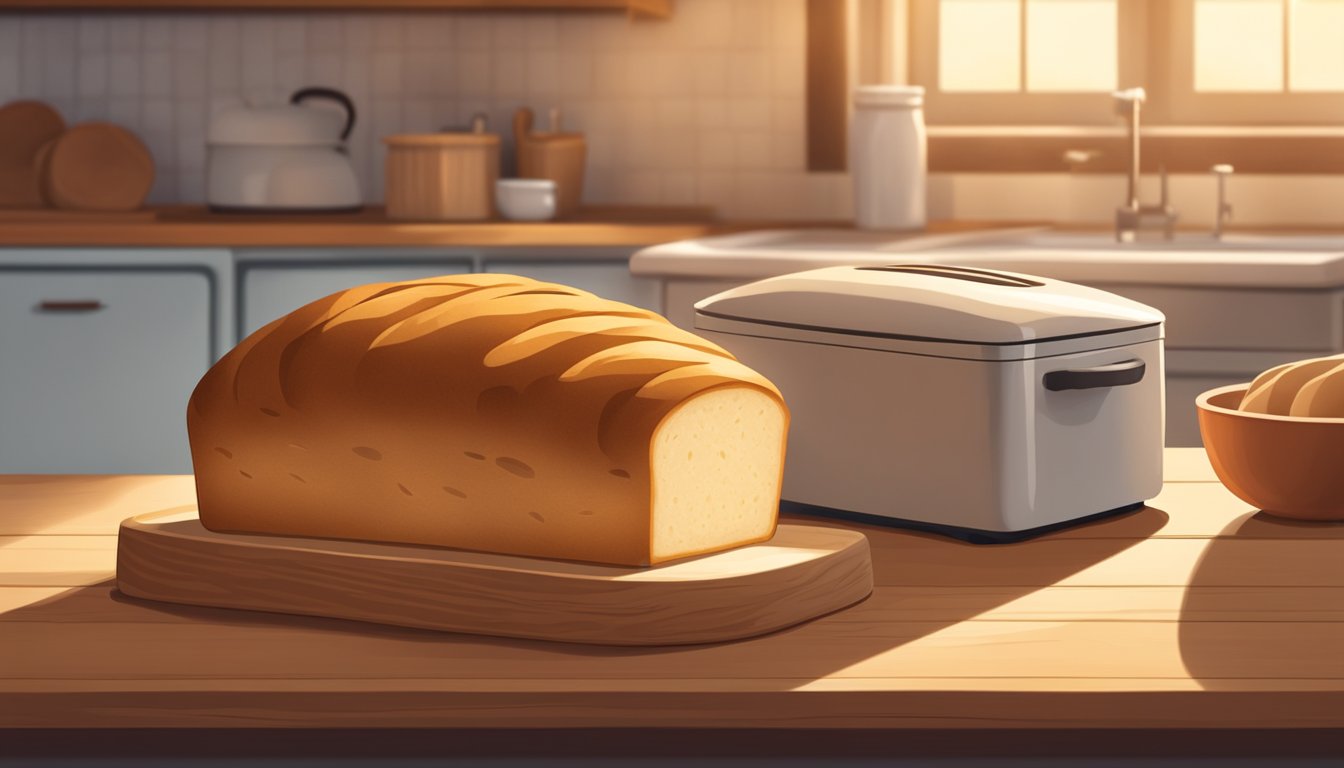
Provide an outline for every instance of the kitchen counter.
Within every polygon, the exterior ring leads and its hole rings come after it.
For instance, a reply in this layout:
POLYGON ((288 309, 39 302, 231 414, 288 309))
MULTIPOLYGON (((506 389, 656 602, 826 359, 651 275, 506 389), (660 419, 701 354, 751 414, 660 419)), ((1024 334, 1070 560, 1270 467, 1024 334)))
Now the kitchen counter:
POLYGON ((1344 730, 1344 525, 1292 523, 1258 513, 1223 489, 1198 449, 1167 449, 1164 491, 1140 511, 1018 544, 981 547, 910 532, 856 525, 871 538, 877 587, 860 605, 770 636, 719 645, 650 649, 593 647, 437 633, 340 621, 147 603, 120 596, 113 588, 116 525, 128 515, 190 506, 195 499, 190 476, 0 476, 0 697, 0 725, 9 754, 153 751, 143 733, 180 750, 251 754, 267 745, 350 756, 378 751, 462 754, 695 754, 1010 754, 1341 754, 1344 730))
MULTIPOLYGON (((217 214, 198 206, 176 206, 121 213, 70 212, 45 209, 0 209, 0 246, 189 247, 335 247, 358 246, 409 247, 461 246, 641 246, 741 232, 779 226, 780 222, 719 221, 709 207, 589 206, 572 219, 546 222, 409 222, 388 220, 380 207, 367 207, 353 214, 217 214)), ((928 233, 1000 230, 1009 225, 1001 222, 952 221, 930 223, 928 233)), ((789 226, 803 228, 838 225, 834 222, 790 222, 789 226)), ((887 239, 915 236, 887 233, 887 239)))
POLYGON ((1088 284, 1179 285, 1225 288, 1332 288, 1344 286, 1344 234, 1337 230, 1296 231, 1282 230, 1228 231, 1221 241, 1214 241, 1206 231, 1180 231, 1172 241, 1149 239, 1134 243, 1116 244, 1112 232, 1016 225, 998 229, 930 230, 900 233, 814 227, 730 233, 684 242, 664 243, 642 250, 631 259, 632 274, 651 277, 746 281, 810 269, 840 265, 877 265, 904 261, 1005 270, 1088 284))
POLYGON ((610 245, 644 245, 738 231, 748 226, 717 223, 709 208, 591 207, 571 220, 543 222, 411 222, 388 220, 380 207, 369 206, 356 213, 312 214, 217 214, 198 206, 177 206, 122 213, 71 212, 51 210, 0 210, 0 246, 165 246, 188 247, 333 246, 548 245, 561 246, 610 245))

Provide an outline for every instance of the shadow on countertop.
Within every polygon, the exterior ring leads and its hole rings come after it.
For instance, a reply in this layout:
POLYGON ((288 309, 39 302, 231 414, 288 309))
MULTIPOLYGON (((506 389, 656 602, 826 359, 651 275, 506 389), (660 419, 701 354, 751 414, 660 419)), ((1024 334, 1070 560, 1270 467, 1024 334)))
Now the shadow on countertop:
POLYGON ((1189 674, 1208 690, 1246 689, 1248 680, 1322 680, 1322 704, 1336 709, 1344 703, 1344 587, 1344 523, 1296 521, 1253 510, 1229 524, 1215 539, 1210 540, 1192 575, 1181 606, 1179 636, 1180 654, 1189 674))
POLYGON ((1169 516, 1158 508, 1147 508, 1015 544, 979 545, 893 528, 789 516, 790 524, 849 527, 867 535, 873 553, 875 590, 866 600, 829 616, 756 638, 719 644, 650 647, 596 646, 456 634, 331 619, 149 602, 122 596, 110 581, 60 594, 0 615, 0 645, 16 623, 64 624, 99 633, 95 641, 72 632, 53 632, 45 644, 21 648, 17 661, 28 667, 32 678, 72 676, 61 648, 72 655, 96 641, 99 660, 87 664, 89 674, 155 678, 195 670, 194 674, 218 679, 269 678, 483 679, 504 676, 538 680, 730 678, 750 679, 757 691, 790 690, 841 671, 1051 585, 1134 546, 1163 527, 1169 516))

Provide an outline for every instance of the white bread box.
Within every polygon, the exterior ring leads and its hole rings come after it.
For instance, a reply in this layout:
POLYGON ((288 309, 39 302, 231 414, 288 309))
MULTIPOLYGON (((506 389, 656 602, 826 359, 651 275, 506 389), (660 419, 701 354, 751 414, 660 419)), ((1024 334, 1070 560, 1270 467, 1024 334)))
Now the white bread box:
POLYGON ((1083 520, 1137 507, 1161 490, 1164 412, 1163 315, 1152 308, 1097 289, 1026 275, 942 265, 834 266, 766 279, 720 293, 696 303, 696 329, 778 385, 791 411, 783 492, 783 509, 902 524, 978 542, 1013 541, 1083 520))

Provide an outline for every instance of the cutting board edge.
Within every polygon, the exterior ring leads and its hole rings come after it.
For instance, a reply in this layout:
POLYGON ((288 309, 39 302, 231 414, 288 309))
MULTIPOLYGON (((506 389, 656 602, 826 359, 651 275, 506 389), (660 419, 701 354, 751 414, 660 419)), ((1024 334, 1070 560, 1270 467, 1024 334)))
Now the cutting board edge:
MULTIPOLYGON (((349 552, 322 551, 320 539, 299 539, 303 544, 288 564, 276 556, 283 546, 241 546, 226 533, 197 537, 165 532, 145 523, 153 514, 124 520, 118 537, 117 590, 133 598, 188 605, 329 618, 420 629, 515 638, 619 646, 685 645, 739 640, 775 632, 848 607, 868 597, 874 585, 868 540, 860 533, 831 528, 817 529, 834 544, 837 532, 851 535, 848 544, 785 565, 715 580, 638 582, 574 577, 417 558, 361 558, 349 552), (509 612, 498 611, 500 603, 513 606, 509 612), (239 569, 247 570, 247 578, 236 578, 239 569)), ((702 557, 741 557, 745 550, 769 548, 769 542, 702 557)), ((783 526, 803 535, 810 526, 783 526)))

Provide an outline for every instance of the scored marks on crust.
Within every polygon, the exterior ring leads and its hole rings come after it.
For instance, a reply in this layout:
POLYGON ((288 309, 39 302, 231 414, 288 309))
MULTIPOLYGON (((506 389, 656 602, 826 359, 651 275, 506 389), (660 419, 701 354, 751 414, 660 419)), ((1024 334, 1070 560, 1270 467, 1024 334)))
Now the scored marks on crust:
POLYGON ((531 479, 535 477, 535 470, 529 465, 517 459, 509 457, 500 457, 495 460, 497 466, 512 474, 525 479, 531 479))

